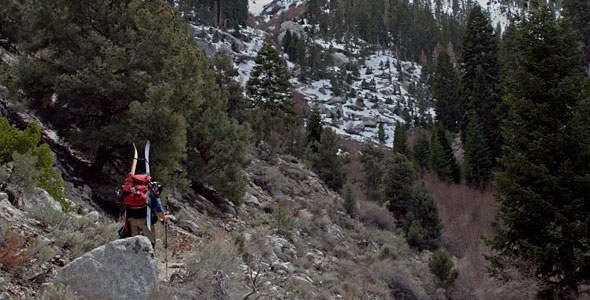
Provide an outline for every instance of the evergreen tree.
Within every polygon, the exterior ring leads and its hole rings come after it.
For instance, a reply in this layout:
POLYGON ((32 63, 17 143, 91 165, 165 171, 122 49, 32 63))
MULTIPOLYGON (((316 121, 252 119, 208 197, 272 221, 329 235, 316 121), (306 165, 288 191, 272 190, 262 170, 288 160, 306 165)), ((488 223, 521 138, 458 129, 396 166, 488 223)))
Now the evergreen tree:
POLYGON ((289 75, 286 64, 280 56, 279 52, 275 49, 269 36, 267 36, 262 47, 259 51, 255 61, 256 64, 251 73, 250 78, 247 82, 246 89, 259 115, 256 122, 252 122, 253 128, 257 133, 259 141, 268 141, 271 137, 271 133, 286 132, 294 125, 294 109, 292 99, 291 85, 289 81, 289 75))
POLYGON ((445 131, 440 123, 436 123, 431 139, 430 146, 430 165, 433 171, 435 171, 439 178, 446 180, 452 180, 457 183, 460 181, 460 170, 453 153, 453 151, 447 139, 445 131))
MULTIPOLYGON (((215 73, 190 36, 184 22, 164 0, 137 1, 133 0, 119 1, 114 5, 109 1, 23 0, 22 7, 29 7, 18 17, 30 24, 22 29, 22 56, 11 70, 14 80, 13 93, 18 94, 40 113, 43 119, 56 127, 60 135, 76 149, 82 152, 93 161, 85 176, 104 179, 101 184, 113 186, 128 169, 131 144, 150 140, 154 149, 151 161, 154 177, 163 182, 184 181, 184 175, 198 180, 192 186, 210 185, 233 200, 241 200, 240 189, 228 188, 229 185, 243 186, 241 175, 244 153, 244 137, 238 139, 239 128, 231 124, 227 117, 227 101, 215 80, 215 73), (186 160, 187 144, 191 151, 198 151, 201 156, 191 156, 190 160, 204 157, 203 167, 173 178, 173 172, 186 160), (214 150, 203 155, 204 150, 214 150)), ((94 195, 107 210, 113 211, 112 197, 98 192, 94 195)))
POLYGON ((492 159, 500 156, 501 146, 500 119, 502 115, 500 108, 499 75, 498 52, 497 40, 489 19, 484 13, 479 5, 475 5, 469 13, 460 53, 459 63, 461 70, 461 103, 460 107, 463 118, 461 126, 462 140, 465 141, 468 118, 467 112, 474 111, 485 129, 486 138, 492 159))
POLYGON ((288 70, 284 61, 280 56, 279 52, 275 49, 269 36, 267 36, 262 47, 258 53, 255 59, 256 64, 251 73, 250 78, 247 83, 247 90, 248 94, 252 99, 256 107, 267 109, 275 116, 290 117, 293 115, 293 108, 291 87, 288 70))
POLYGON ((307 137, 307 143, 310 144, 314 142, 320 142, 321 138, 322 130, 322 126, 319 105, 315 104, 312 108, 309 118, 306 125, 307 137))
POLYGON ((344 206, 346 212, 350 217, 355 218, 358 216, 358 210, 356 198, 354 190, 352 185, 348 183, 344 185, 343 195, 344 199, 343 207, 344 206))
POLYGON ((480 186, 485 185, 490 178, 491 175, 492 163, 489 152, 484 133, 476 114, 472 113, 469 117, 469 121, 467 125, 464 152, 464 174, 467 184, 474 186, 480 186))
POLYGON ((436 119, 442 123, 443 127, 452 132, 458 132, 461 117, 458 110, 459 94, 459 77, 447 53, 443 51, 438 55, 438 61, 435 72, 432 85, 432 93, 435 100, 436 119))
POLYGON ((205 68, 204 84, 201 88, 201 92, 206 99, 219 99, 215 101, 206 101, 201 105, 199 110, 194 111, 187 119, 192 129, 187 132, 188 148, 187 154, 188 174, 193 186, 198 190, 203 189, 205 185, 211 186, 237 205, 242 203, 245 187, 242 171, 248 162, 245 156, 247 139, 245 129, 234 120, 227 117, 227 99, 224 95, 220 86, 216 84, 213 69, 205 68))
POLYGON ((585 0, 564 0, 564 6, 567 10, 567 14, 571 18, 573 27, 578 31, 579 36, 581 40, 585 45, 584 50, 584 66, 587 76, 590 76, 590 7, 590 2, 585 0))
POLYGON ((332 189, 338 190, 342 187, 346 180, 346 170, 344 166, 347 160, 339 155, 339 137, 331 128, 322 129, 321 141, 313 143, 317 148, 317 153, 307 153, 312 166, 312 168, 325 183, 332 189))
POLYGON ((378 148, 374 147, 371 143, 367 143, 361 151, 360 160, 362 164, 362 169, 364 176, 362 187, 363 187, 367 200, 381 203, 380 191, 382 183, 384 171, 382 167, 382 162, 384 158, 384 153, 378 148))
POLYGON ((412 188, 411 191, 412 202, 408 214, 406 222, 406 236, 409 245, 420 250, 426 249, 432 251, 437 250, 440 246, 443 227, 439 217, 438 208, 436 202, 430 194, 427 188, 426 188, 423 183, 412 188))
POLYGON ((429 165, 430 155, 430 144, 426 136, 423 134, 419 136, 419 137, 414 148, 414 159, 420 170, 428 169, 429 165))
POLYGON ((124 1, 113 7, 108 1, 82 1, 76 2, 60 0, 56 1, 25 1, 21 4, 29 9, 23 11, 22 19, 28 21, 29 26, 21 29, 24 37, 22 45, 24 52, 19 62, 13 69, 15 80, 14 90, 21 90, 26 101, 43 116, 45 121, 52 123, 70 144, 90 157, 92 161, 90 172, 96 177, 105 170, 123 170, 122 159, 127 170, 130 144, 146 139, 149 134, 155 149, 168 149, 168 152, 154 153, 153 163, 154 175, 163 181, 182 159, 185 145, 186 123, 181 112, 175 109, 173 100, 187 104, 187 110, 198 107, 202 101, 198 92, 202 79, 199 51, 189 38, 182 20, 175 15, 173 9, 164 1, 124 1), (36 53, 45 53, 42 57, 36 53))
POLYGON ((405 126, 404 126, 398 121, 396 124, 394 132, 393 151, 395 153, 399 153, 404 155, 408 155, 407 140, 405 126))
POLYGON ((169 2, 174 2, 178 10, 182 13, 183 17, 189 21, 224 28, 235 28, 240 25, 246 25, 248 14, 248 0, 177 0, 169 2))
POLYGON ((304 37, 302 37, 297 40, 296 46, 295 44, 296 49, 295 54, 296 52, 296 61, 300 68, 300 71, 299 78, 302 82, 306 82, 308 74, 308 70, 309 66, 307 58, 307 50, 306 41, 304 37))
POLYGON ((398 220, 406 220, 406 215, 413 205, 412 189, 415 179, 415 172, 412 164, 402 153, 394 153, 390 160, 388 162, 383 181, 382 195, 381 196, 383 202, 388 203, 388 208, 398 220))
MULTIPOLYGON (((495 184, 497 188, 499 206, 497 216, 502 224, 495 227, 495 235, 490 245, 502 256, 519 257, 533 264, 537 276, 546 286, 540 298, 579 299, 580 287, 588 284, 590 279, 588 252, 590 254, 588 220, 590 199, 588 194, 590 171, 588 166, 590 113, 588 102, 588 81, 585 91, 580 68, 582 53, 576 34, 567 18, 556 18, 549 9, 543 8, 533 12, 529 20, 525 20, 518 24, 515 39, 517 50, 517 69, 512 75, 507 86, 507 93, 503 100, 509 111, 502 132, 505 143, 501 163, 504 170, 497 174, 495 184)), ((490 257, 497 267, 501 261, 498 257, 490 257)))
POLYGON ((459 275, 457 270, 447 251, 441 250, 437 250, 429 260, 428 265, 430 270, 432 274, 436 276, 439 286, 444 288, 448 288, 453 285, 455 280, 459 275))
POLYGON ((222 92, 227 99, 227 112, 228 116, 237 120, 240 122, 244 122, 246 118, 245 110, 249 107, 249 102, 243 94, 243 89, 240 83, 235 79, 239 74, 237 69, 234 68, 230 59, 230 58, 223 54, 219 53, 213 58, 213 64, 216 71, 216 83, 222 88, 222 92))
POLYGON ((386 142, 387 136, 384 129, 384 123, 382 122, 379 123, 378 132, 378 139, 381 144, 385 144, 386 142))

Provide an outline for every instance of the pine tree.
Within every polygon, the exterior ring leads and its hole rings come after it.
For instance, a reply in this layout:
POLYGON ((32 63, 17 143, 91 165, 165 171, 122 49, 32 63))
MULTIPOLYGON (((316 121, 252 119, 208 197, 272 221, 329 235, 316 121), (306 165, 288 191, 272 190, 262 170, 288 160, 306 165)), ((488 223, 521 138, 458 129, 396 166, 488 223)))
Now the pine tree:
POLYGON ((254 129, 257 133, 259 141, 268 141, 271 137, 272 133, 285 132, 294 125, 294 109, 292 99, 291 85, 289 81, 289 75, 286 64, 280 56, 279 52, 275 49, 269 36, 267 36, 262 47, 259 51, 255 61, 256 64, 252 71, 246 87, 248 94, 252 100, 254 106, 258 111, 257 121, 252 123, 254 129))
MULTIPOLYGON (((227 118, 227 95, 222 93, 208 60, 202 55, 188 32, 185 23, 164 0, 137 1, 133 0, 120 1, 115 5, 109 1, 87 1, 49 0, 35 1, 23 0, 22 4, 28 8, 20 17, 30 25, 22 29, 22 56, 12 69, 14 81, 13 91, 22 91, 23 98, 40 113, 44 120, 53 124, 64 139, 93 161, 85 176, 104 179, 99 184, 111 186, 117 184, 123 174, 128 168, 131 144, 150 140, 154 150, 151 159, 152 175, 165 183, 186 182, 186 176, 193 179, 192 187, 210 185, 233 201, 240 202, 243 192, 241 170, 244 164, 245 138, 244 131, 227 118), (184 163, 192 165, 195 159, 201 159, 199 166, 187 174, 173 174, 184 163)), ((99 193, 111 188, 100 188, 95 195, 108 210, 113 210, 112 196, 99 193)))
POLYGON ((469 121, 467 125, 464 152, 464 173, 467 184, 474 186, 484 186, 490 178, 491 174, 492 164, 487 144, 483 130, 475 112, 469 115, 469 121))
POLYGON ((241 204, 245 190, 245 182, 243 178, 242 171, 247 164, 247 160, 245 156, 247 143, 246 130, 234 120, 227 117, 227 99, 224 95, 220 86, 216 84, 213 70, 209 68, 204 70, 204 84, 201 88, 201 92, 206 99, 220 99, 216 101, 207 101, 201 105, 199 110, 193 112, 187 119, 192 129, 187 132, 187 156, 188 174, 193 186, 198 189, 204 189, 205 185, 209 185, 237 205, 241 204))
POLYGON ((343 207, 344 206, 346 212, 350 217, 355 218, 358 216, 358 210, 356 198, 354 190, 352 185, 348 183, 344 185, 343 195, 344 199, 343 207))
POLYGON ((382 184, 384 169, 383 171, 382 162, 384 158, 384 153, 378 148, 374 147, 371 143, 367 143, 363 148, 360 155, 360 161, 362 164, 362 169, 364 177, 362 186, 364 190, 367 200, 381 203, 380 189, 382 184))
POLYGON ((432 93, 435 100, 436 119, 440 121, 445 128, 452 132, 457 132, 459 128, 459 123, 461 119, 458 109, 459 96, 458 75, 453 66, 447 53, 443 51, 438 55, 438 63, 435 72, 432 85, 432 93))
MULTIPOLYGON (((590 250, 588 241, 589 187, 590 171, 588 167, 590 112, 588 104, 588 81, 585 91, 580 68, 582 53, 576 34, 567 18, 556 18, 549 9, 543 8, 532 13, 531 18, 518 24, 515 39, 517 49, 517 69, 509 79, 504 103, 509 109, 502 132, 505 143, 501 160, 503 170, 497 174, 495 184, 497 188, 499 206, 497 216, 503 225, 495 227, 495 235, 490 245, 502 256, 519 257, 533 264, 536 275, 545 285, 541 298, 578 299, 580 295, 580 287, 589 284, 588 257, 590 250)), ((490 257, 497 267, 501 261, 498 257, 490 257)))
POLYGON ((584 44, 584 66, 587 76, 590 76, 590 14, 587 12, 590 12, 590 2, 583 0, 564 0, 564 6, 567 10, 566 14, 571 18, 573 27, 578 31, 579 36, 584 44))
POLYGON ((346 170, 344 166, 347 160, 339 155, 339 137, 331 128, 322 129, 321 141, 313 143, 317 148, 317 153, 308 153, 309 160, 311 161, 312 168, 325 183, 331 188, 337 190, 341 189, 346 180, 346 170))
POLYGON ((388 203, 388 208, 398 220, 405 220, 407 214, 413 203, 412 193, 412 189, 415 179, 415 172, 412 164, 402 153, 394 153, 390 160, 387 163, 387 168, 383 179, 382 200, 384 203, 388 203))
POLYGON ((262 47, 258 53, 255 59, 256 64, 251 73, 250 78, 247 83, 247 90, 248 94, 252 99, 256 107, 267 109, 275 116, 290 117, 293 115, 293 108, 291 86, 289 79, 289 73, 286 65, 279 53, 273 46, 270 36, 267 36, 262 47))
POLYGON ((446 180, 452 180, 457 183, 460 181, 460 170, 446 136, 445 130, 440 123, 436 123, 431 139, 430 146, 430 165, 433 171, 435 171, 439 178, 446 180))
POLYGON ((213 64, 216 71, 216 81, 219 86, 223 87, 222 92, 227 99, 227 112, 228 116, 237 120, 240 122, 244 122, 246 118, 245 110, 249 107, 249 102, 243 94, 243 89, 241 84, 235 79, 239 74, 237 69, 234 68, 229 57, 221 53, 214 56, 213 64))
POLYGON ((312 108, 309 118, 306 125, 307 137, 307 144, 311 144, 315 142, 320 142, 321 139, 322 129, 321 117, 319 105, 315 104, 312 108))
POLYGON ((459 64, 461 71, 461 98, 460 111, 463 120, 461 126, 462 140, 465 141, 468 118, 467 112, 474 111, 485 129, 486 138, 492 159, 499 157, 501 150, 500 120, 502 116, 500 104, 498 50, 497 40, 489 19, 484 13, 479 5, 475 5, 469 13, 460 53, 459 64))
POLYGON ((29 25, 21 29, 23 54, 12 70, 15 81, 14 90, 20 90, 29 104, 41 114, 44 120, 51 123, 58 129, 58 133, 76 149, 88 155, 93 162, 88 173, 98 177, 104 170, 117 171, 127 168, 129 153, 130 144, 151 138, 155 149, 168 149, 169 151, 156 154, 152 160, 155 175, 162 181, 181 162, 186 143, 186 125, 182 111, 176 109, 175 102, 186 104, 185 110, 196 108, 202 101, 198 91, 202 78, 200 62, 204 59, 190 38, 183 22, 165 1, 124 1, 114 6, 107 1, 44 1, 23 1, 22 6, 31 8, 22 12, 21 19, 26 20, 29 25), (135 115, 139 110, 143 115, 135 115), (42 57, 36 53, 45 53, 42 57))
POLYGON ((403 125, 398 121, 396 124, 394 132, 393 151, 395 153, 399 153, 404 155, 408 155, 407 140, 405 126, 403 125))
POLYGON ((440 246, 443 227, 439 217, 438 208, 436 202, 430 194, 430 193, 423 183, 413 187, 411 190, 411 198, 412 200, 408 209, 408 213, 405 225, 406 232, 406 236, 409 245, 420 250, 426 249, 432 251, 437 250, 440 246))
POLYGON ((386 142, 387 136, 385 133, 384 127, 384 123, 382 122, 379 123, 378 132, 378 139, 381 144, 385 144, 386 142))
POLYGON ((426 136, 423 134, 419 136, 419 137, 414 148, 414 160, 420 169, 421 170, 428 169, 429 165, 430 157, 430 144, 426 136))

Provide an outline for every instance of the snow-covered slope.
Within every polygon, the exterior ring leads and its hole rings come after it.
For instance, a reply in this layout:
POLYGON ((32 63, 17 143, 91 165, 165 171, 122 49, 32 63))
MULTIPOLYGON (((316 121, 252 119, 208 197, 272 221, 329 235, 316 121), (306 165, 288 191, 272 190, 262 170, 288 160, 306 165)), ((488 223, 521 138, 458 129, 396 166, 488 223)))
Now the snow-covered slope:
MULTIPOLYGON (((333 128, 337 133, 359 141, 372 140, 377 142, 378 123, 383 123, 387 139, 387 145, 392 145, 395 121, 405 122, 402 114, 414 116, 427 114, 432 116, 432 109, 422 107, 422 112, 418 108, 418 101, 415 90, 420 84, 421 66, 411 62, 398 61, 390 50, 375 50, 368 57, 360 58, 361 45, 346 45, 341 42, 316 39, 315 43, 334 56, 334 61, 341 61, 328 68, 328 73, 344 75, 352 79, 347 83, 342 80, 342 95, 336 97, 329 79, 325 79, 303 83, 296 76, 292 77, 291 82, 297 92, 302 94, 310 107, 316 104, 320 106, 324 124, 333 128), (346 63, 359 66, 358 71, 345 70, 346 63), (348 52, 347 56, 341 52, 348 52)), ((212 27, 192 25, 191 29, 198 43, 208 56, 220 51, 231 57, 239 73, 239 81, 245 85, 255 64, 254 59, 262 45, 266 32, 249 27, 240 31, 242 38, 238 40, 229 34, 212 27)), ((299 67, 289 61, 288 66, 295 76, 299 72, 299 67)))
MULTIPOLYGON (((387 138, 386 144, 391 145, 396 121, 404 122, 410 119, 421 118, 433 118, 432 100, 419 89, 425 84, 421 80, 421 66, 413 62, 398 61, 393 52, 387 49, 372 50, 367 57, 359 57, 362 40, 356 44, 346 45, 342 42, 317 39, 314 42, 333 55, 333 60, 341 61, 329 67, 328 72, 355 78, 351 81, 344 82, 341 95, 336 96, 330 80, 326 79, 304 83, 292 76, 291 82, 298 93, 302 94, 310 107, 316 104, 320 106, 324 124, 333 128, 337 133, 358 140, 371 140, 376 141, 379 124, 383 124, 387 138), (358 71, 344 70, 347 64, 358 65, 358 71)), ((209 27, 195 26, 194 31, 203 44, 207 44, 212 52, 223 52, 233 58, 235 67, 239 70, 239 81, 245 85, 255 64, 254 59, 262 44, 266 32, 249 27, 240 31, 244 38, 238 41, 230 35, 209 27)), ((266 22, 285 11, 304 4, 306 0, 250 0, 250 13, 264 18, 266 22)), ((510 14, 519 12, 514 8, 510 8, 496 0, 470 0, 478 2, 481 7, 489 13, 493 26, 499 24, 503 29, 508 23, 510 14)), ((452 0, 443 0, 439 2, 443 13, 452 13, 452 0)), ((289 61, 288 66, 294 76, 299 73, 299 67, 289 61)))
POLYGON ((253 15, 255 16, 259 16, 264 9, 265 6, 270 3, 274 1, 272 0, 249 0, 249 12, 253 15))

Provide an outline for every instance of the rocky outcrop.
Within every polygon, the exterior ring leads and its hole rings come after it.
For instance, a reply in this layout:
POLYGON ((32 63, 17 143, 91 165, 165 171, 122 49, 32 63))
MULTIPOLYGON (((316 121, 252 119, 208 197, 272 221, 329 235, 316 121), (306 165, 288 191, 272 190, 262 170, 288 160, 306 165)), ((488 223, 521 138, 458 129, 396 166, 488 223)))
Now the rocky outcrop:
POLYGON ((157 276, 157 262, 150 242, 146 237, 136 236, 128 239, 117 240, 97 248, 76 259, 62 269, 56 280, 67 284, 85 299, 147 299, 152 293, 156 286, 157 276))
POLYGON ((42 206, 49 207, 58 211, 62 210, 61 204, 54 199, 49 193, 44 190, 40 188, 36 187, 33 192, 29 195, 25 195, 21 201, 22 208, 29 209, 38 206, 42 206))
POLYGON ((305 33, 303 25, 301 25, 295 22, 291 21, 286 21, 281 24, 280 32, 279 36, 279 40, 282 40, 287 31, 291 31, 291 34, 295 34, 299 37, 303 37, 305 33))

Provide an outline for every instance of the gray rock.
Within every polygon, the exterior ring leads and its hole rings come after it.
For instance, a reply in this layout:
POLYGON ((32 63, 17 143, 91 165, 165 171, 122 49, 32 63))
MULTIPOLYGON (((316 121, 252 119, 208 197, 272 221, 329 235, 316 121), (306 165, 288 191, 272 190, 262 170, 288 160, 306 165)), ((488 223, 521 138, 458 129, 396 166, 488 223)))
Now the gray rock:
POLYGON ((217 51, 215 47, 205 40, 199 39, 195 39, 196 41, 197 47, 202 51, 205 56, 210 57, 214 55, 217 51))
POLYGON ((5 200, 9 200, 8 194, 4 193, 5 192, 0 192, 0 201, 5 200))
POLYGON ((230 46, 226 44, 222 44, 218 47, 220 48, 216 51, 219 53, 222 53, 227 56, 230 57, 231 57, 234 55, 234 51, 232 50, 231 46, 230 46))
POLYGON ((297 214, 298 218, 304 220, 308 221, 312 219, 313 218, 313 214, 306 209, 300 209, 297 214))
POLYGON ((340 97, 333 97, 326 103, 330 105, 341 104, 345 104, 346 102, 346 100, 344 98, 340 97))
POLYGON ((84 200, 91 200, 93 195, 93 192, 91 188, 87 185, 83 185, 83 186, 74 187, 70 187, 68 194, 70 194, 71 195, 73 199, 84 200))
POLYGON ((178 223, 177 226, 190 232, 191 233, 196 233, 198 228, 198 227, 193 221, 187 220, 185 220, 178 223))
POLYGON ((292 276, 291 279, 296 285, 300 286, 304 286, 312 284, 314 282, 309 278, 304 278, 300 276, 294 275, 296 276, 292 276))
POLYGON ((0 294, 0 300, 11 299, 10 295, 6 292, 4 292, 0 294))
POLYGON ((91 219, 95 221, 99 221, 100 217, 99 213, 97 211, 93 211, 85 215, 86 218, 91 219))
POLYGON ((244 200, 247 205, 254 206, 261 206, 261 204, 257 197, 253 195, 248 192, 246 192, 244 196, 244 200))
POLYGON ((366 120, 368 121, 364 121, 363 124, 364 127, 375 128, 377 127, 377 122, 373 120, 366 120))
POLYGON ((147 299, 152 293, 156 286, 157 276, 157 262, 150 242, 145 236, 137 236, 115 241, 99 247, 74 260, 63 268, 55 281, 67 284, 85 299, 147 299))
POLYGON ((350 60, 349 59, 345 54, 336 52, 338 53, 331 53, 331 55, 332 61, 335 66, 340 67, 345 64, 349 63, 350 60))
POLYGON ((61 204, 54 199, 51 195, 44 190, 40 188, 36 187, 31 195, 26 196, 22 198, 22 208, 31 208, 37 206, 48 206, 56 210, 61 211, 62 209, 61 204))
POLYGON ((305 32, 303 25, 301 25, 295 22, 291 21, 287 21, 283 23, 282 22, 280 30, 279 39, 281 42, 288 29, 292 34, 297 34, 298 37, 301 38, 305 32))
POLYGON ((289 274, 293 274, 295 270, 295 267, 289 262, 282 262, 279 260, 277 260, 272 263, 271 268, 276 271, 278 270, 282 270, 285 272, 289 274))

